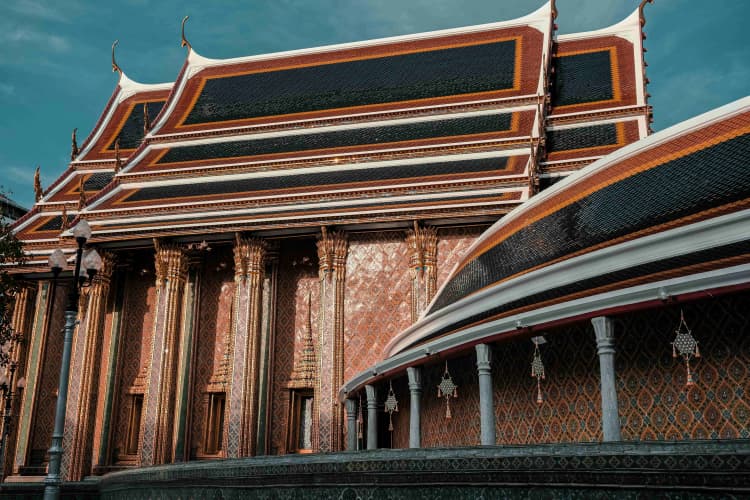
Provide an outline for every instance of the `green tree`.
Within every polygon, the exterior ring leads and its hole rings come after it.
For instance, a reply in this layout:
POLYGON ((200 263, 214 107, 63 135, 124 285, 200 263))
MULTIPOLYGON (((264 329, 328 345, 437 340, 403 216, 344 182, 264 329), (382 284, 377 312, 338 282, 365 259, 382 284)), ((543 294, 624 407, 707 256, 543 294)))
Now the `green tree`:
MULTIPOLYGON (((5 345, 9 341, 18 339, 12 327, 13 307, 18 286, 16 278, 10 271, 13 264, 23 263, 25 259, 22 244, 15 236, 11 229, 11 221, 5 220, 0 213, 0 346, 5 345)), ((9 361, 9 356, 5 349, 0 349, 0 366, 5 366, 9 361)))

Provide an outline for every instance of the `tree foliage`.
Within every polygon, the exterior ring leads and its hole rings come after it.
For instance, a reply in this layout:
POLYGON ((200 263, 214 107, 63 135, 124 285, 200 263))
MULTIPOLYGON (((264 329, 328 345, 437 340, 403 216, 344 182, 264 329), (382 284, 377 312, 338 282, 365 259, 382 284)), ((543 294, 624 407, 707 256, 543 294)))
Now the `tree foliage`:
MULTIPOLYGON (((18 337, 12 327, 13 306, 18 288, 18 283, 14 275, 10 271, 11 265, 24 262, 24 256, 22 244, 15 236, 11 229, 11 224, 0 216, 0 346, 7 346, 10 341, 16 341, 18 337)), ((0 366, 5 366, 9 360, 8 352, 3 347, 0 351, 0 366)))

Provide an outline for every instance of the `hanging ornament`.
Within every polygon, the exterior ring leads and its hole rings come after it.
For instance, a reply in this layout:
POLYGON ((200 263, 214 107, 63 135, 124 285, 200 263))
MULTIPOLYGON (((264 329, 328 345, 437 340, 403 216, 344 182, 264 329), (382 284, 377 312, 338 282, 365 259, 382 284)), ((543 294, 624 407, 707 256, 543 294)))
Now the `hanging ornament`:
POLYGON ((363 412, 362 397, 360 393, 359 398, 358 412, 357 421, 357 436, 359 442, 363 439, 363 412))
POLYGON ((673 357, 682 356, 686 363, 687 377, 686 387, 690 387, 694 385, 690 364, 691 358, 700 358, 700 353, 697 340, 692 335, 690 330, 685 321, 682 309, 680 312, 680 323, 675 331, 676 337, 672 343, 673 351, 673 357))
POLYGON ((537 404, 543 404, 543 399, 541 389, 541 380, 545 379, 545 369, 540 354, 539 345, 546 343, 546 339, 542 336, 538 336, 531 339, 534 344, 534 353, 531 365, 531 377, 536 378, 537 386, 537 404))
POLYGON ((392 382, 389 382, 390 386, 387 398, 384 404, 384 411, 389 413, 389 431, 394 431, 392 420, 392 416, 393 412, 398 412, 398 402, 392 387, 392 382))
POLYGON ((446 402, 446 419, 450 419, 452 418, 449 401, 451 397, 457 398, 457 386, 453 381, 448 369, 447 359, 445 365, 445 370, 438 388, 437 397, 444 397, 446 402))

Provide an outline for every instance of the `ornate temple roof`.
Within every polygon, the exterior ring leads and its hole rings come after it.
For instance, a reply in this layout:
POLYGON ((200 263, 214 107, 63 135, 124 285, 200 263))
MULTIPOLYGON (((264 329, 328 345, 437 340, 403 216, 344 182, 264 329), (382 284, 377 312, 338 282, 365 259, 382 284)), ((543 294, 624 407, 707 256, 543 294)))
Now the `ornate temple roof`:
POLYGON ((79 150, 74 143, 71 165, 15 228, 29 250, 41 256, 50 251, 69 224, 82 214, 93 227, 93 242, 123 242, 170 236, 188 237, 198 234, 230 235, 235 231, 317 231, 320 226, 375 223, 409 224, 414 220, 496 220, 549 183, 648 134, 638 12, 619 24, 597 32, 554 37, 555 6, 551 1, 527 16, 504 22, 337 45, 221 60, 202 57, 187 43, 189 53, 175 83, 148 85, 130 81, 112 58, 120 79, 97 124, 79 150))

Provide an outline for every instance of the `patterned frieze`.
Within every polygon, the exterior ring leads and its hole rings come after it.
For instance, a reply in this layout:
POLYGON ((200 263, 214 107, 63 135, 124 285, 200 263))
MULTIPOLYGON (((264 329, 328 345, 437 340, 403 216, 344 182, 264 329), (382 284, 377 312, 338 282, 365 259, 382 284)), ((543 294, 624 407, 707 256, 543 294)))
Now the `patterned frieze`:
POLYGON ((187 275, 187 259, 184 249, 173 243, 155 240, 156 305, 151 348, 147 376, 147 384, 143 402, 144 407, 141 422, 139 464, 143 466, 165 463, 172 460, 172 443, 174 408, 175 402, 173 393, 176 381, 176 369, 183 293, 187 275))
POLYGON ((109 252, 101 251, 103 265, 86 291, 85 300, 79 301, 85 309, 79 316, 81 320, 78 327, 74 332, 71 361, 71 372, 66 419, 68 423, 65 427, 63 439, 63 453, 61 463, 61 475, 64 480, 79 480, 90 473, 94 417, 97 399, 96 386, 98 382, 104 324, 110 290, 110 282, 114 267, 115 256, 109 252))
POLYGON ((320 304, 318 336, 319 340, 318 371, 319 377, 315 398, 314 421, 318 431, 313 433, 313 450, 323 452, 342 450, 343 409, 337 398, 337 392, 343 382, 344 374, 343 346, 344 328, 343 319, 344 307, 344 295, 346 272, 346 261, 348 246, 347 234, 339 231, 328 231, 326 227, 322 227, 322 232, 317 243, 319 266, 320 304))
POLYGON ((257 423, 258 381, 257 376, 262 307, 261 303, 265 270, 265 257, 267 244, 261 239, 241 236, 237 233, 234 248, 235 282, 234 313, 232 329, 231 352, 231 378, 225 422, 226 457, 250 456, 255 454, 257 423))

